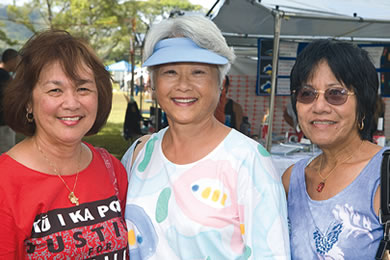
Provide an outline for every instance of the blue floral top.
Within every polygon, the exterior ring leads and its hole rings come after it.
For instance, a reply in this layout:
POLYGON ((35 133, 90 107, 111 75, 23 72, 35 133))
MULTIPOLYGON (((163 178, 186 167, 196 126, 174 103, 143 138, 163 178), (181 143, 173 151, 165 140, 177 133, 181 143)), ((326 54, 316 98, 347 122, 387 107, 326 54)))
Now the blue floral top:
POLYGON ((382 154, 386 149, 384 148, 374 156, 354 181, 342 191, 330 199, 321 201, 312 200, 307 193, 305 179, 305 168, 308 163, 310 158, 304 159, 294 165, 291 176, 288 197, 288 214, 290 225, 290 243, 292 255, 292 259, 375 259, 375 255, 380 241, 383 236, 383 229, 373 208, 373 204, 374 196, 380 183, 380 171, 382 154))

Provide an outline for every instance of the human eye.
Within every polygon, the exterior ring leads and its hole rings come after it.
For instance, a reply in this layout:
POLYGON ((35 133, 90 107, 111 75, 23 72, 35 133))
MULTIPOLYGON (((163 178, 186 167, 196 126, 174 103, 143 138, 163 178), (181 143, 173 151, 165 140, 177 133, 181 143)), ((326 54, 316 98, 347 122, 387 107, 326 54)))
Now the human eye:
POLYGON ((78 85, 76 90, 78 91, 76 92, 83 94, 87 94, 94 91, 96 88, 93 82, 89 80, 82 80, 78 85))
POLYGON ((50 93, 56 93, 61 92, 61 89, 59 88, 52 88, 47 91, 50 93))
POLYGON ((193 74, 196 75, 206 74, 206 71, 202 69, 195 69, 194 71, 193 69, 193 74))
POLYGON ((87 93, 91 92, 91 89, 87 87, 78 87, 77 90, 77 92, 84 94, 88 94, 87 93))
POLYGON ((327 90, 328 94, 328 95, 333 96, 343 96, 347 94, 349 92, 346 89, 342 88, 331 88, 327 90))
POLYGON ((301 88, 299 92, 299 95, 303 97, 310 96, 312 96, 316 94, 315 92, 316 92, 313 88, 305 86, 306 87, 301 88))
POLYGON ((60 96, 62 94, 62 90, 59 88, 49 88, 47 91, 47 93, 51 96, 60 96))
POLYGON ((169 68, 161 70, 161 74, 164 75, 175 75, 177 74, 176 70, 172 69, 167 69, 169 68))

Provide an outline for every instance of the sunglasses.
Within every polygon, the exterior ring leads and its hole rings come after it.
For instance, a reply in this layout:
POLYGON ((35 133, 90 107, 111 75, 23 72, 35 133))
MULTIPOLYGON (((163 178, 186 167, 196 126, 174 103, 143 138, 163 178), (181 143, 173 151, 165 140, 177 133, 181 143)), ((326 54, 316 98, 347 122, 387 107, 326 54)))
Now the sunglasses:
POLYGON ((319 97, 319 93, 324 94, 325 99, 329 104, 334 105, 340 105, 344 104, 347 100, 349 95, 350 96, 355 95, 355 93, 351 92, 344 88, 329 88, 324 91, 325 90, 317 90, 313 88, 308 86, 304 86, 298 90, 293 90, 292 94, 296 95, 296 100, 301 103, 306 104, 310 104, 319 97))

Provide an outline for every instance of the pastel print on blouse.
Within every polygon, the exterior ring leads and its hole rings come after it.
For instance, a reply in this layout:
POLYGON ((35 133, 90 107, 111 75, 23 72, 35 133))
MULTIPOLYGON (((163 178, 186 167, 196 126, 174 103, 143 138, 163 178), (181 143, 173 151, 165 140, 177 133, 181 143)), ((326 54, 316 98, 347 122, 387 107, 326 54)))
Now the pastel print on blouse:
POLYGON ((82 141, 83 136, 96 134, 105 123, 111 110, 112 94, 111 77, 98 57, 86 42, 61 30, 49 30, 35 34, 21 49, 21 59, 16 69, 15 77, 4 91, 5 121, 12 129, 27 137, 0 156, 0 171, 1 175, 0 190, 0 259, 128 259, 127 229, 123 215, 128 182, 126 171, 120 161, 106 152, 101 154, 91 145, 82 141))
POLYGON ((375 111, 379 85, 377 72, 366 51, 350 43, 330 40, 317 40, 307 45, 298 56, 291 73, 292 105, 297 114, 299 126, 307 138, 321 149, 322 153, 315 158, 304 159, 287 169, 283 176, 283 181, 288 198, 288 215, 290 223, 290 245, 293 259, 374 259, 380 241, 383 236, 383 229, 379 221, 379 189, 382 154, 386 149, 371 142, 376 126, 375 111))
POLYGON ((151 86, 161 107, 167 115, 169 126, 150 136, 142 137, 132 145, 121 160, 129 173, 129 187, 127 197, 125 217, 129 233, 130 259, 172 260, 199 259, 290 259, 287 222, 286 201, 281 180, 273 165, 269 154, 261 145, 235 130, 224 125, 213 116, 217 106, 223 81, 235 56, 215 24, 207 18, 198 16, 183 16, 166 20, 152 27, 147 35, 144 53, 151 80, 151 86))

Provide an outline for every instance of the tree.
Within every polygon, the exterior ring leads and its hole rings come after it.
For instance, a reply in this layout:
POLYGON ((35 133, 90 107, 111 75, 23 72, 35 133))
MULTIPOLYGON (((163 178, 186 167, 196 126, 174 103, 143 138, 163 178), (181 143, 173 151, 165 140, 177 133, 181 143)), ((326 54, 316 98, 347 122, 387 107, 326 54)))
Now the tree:
MULTIPOLYGON (((8 6, 8 19, 18 24, 21 24, 34 33, 45 28, 54 28, 67 30, 74 35, 87 39, 103 60, 108 61, 112 61, 124 59, 129 60, 130 43, 135 42, 142 41, 142 37, 135 37, 145 34, 151 24, 157 20, 169 17, 172 11, 176 11, 181 10, 185 11, 200 10, 201 6, 195 6, 189 3, 188 0, 150 0, 146 1, 138 0, 119 1, 115 0, 31 0, 20 7, 14 5, 8 6)), ((140 57, 139 55, 134 58, 139 61, 140 57)))
POLYGON ((12 46, 17 44, 18 42, 18 41, 10 39, 4 31, 0 30, 0 41, 4 42, 9 45, 12 46))

